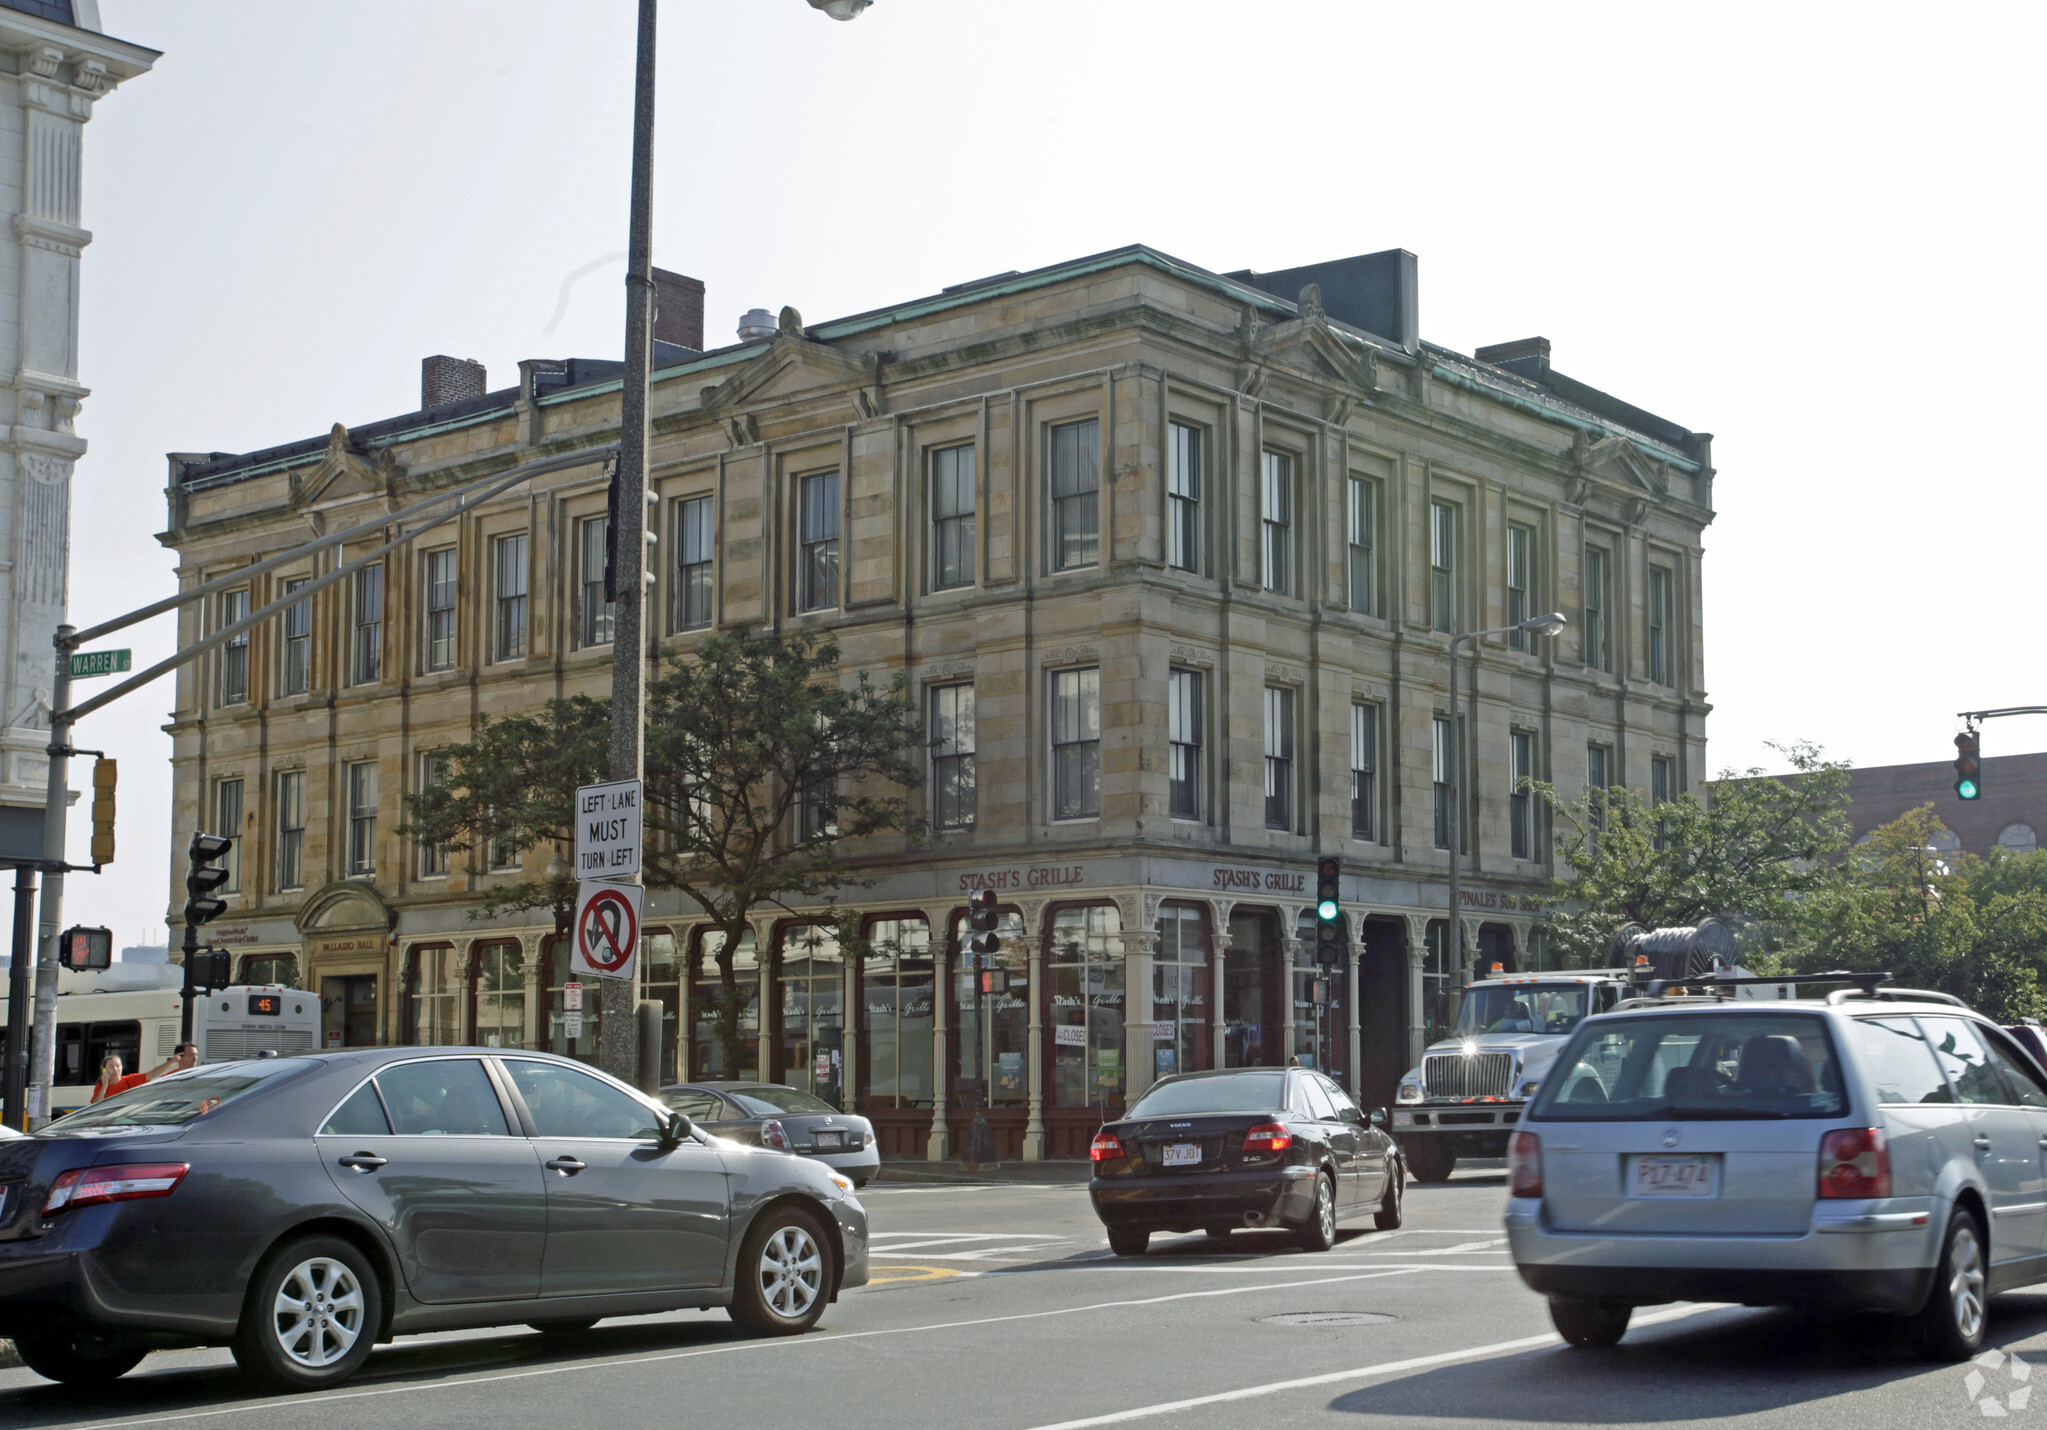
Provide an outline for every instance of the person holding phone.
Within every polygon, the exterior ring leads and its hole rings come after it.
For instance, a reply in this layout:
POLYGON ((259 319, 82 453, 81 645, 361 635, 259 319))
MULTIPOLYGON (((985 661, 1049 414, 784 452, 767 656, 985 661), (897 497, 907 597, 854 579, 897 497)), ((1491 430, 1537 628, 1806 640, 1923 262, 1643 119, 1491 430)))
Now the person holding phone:
POLYGON ((122 1076, 123 1063, 118 1055, 109 1055, 103 1063, 99 1079, 96 1083, 90 1101, 95 1103, 167 1074, 193 1067, 196 1063, 196 1046, 190 1043, 179 1043, 174 1049, 172 1057, 150 1071, 122 1076))

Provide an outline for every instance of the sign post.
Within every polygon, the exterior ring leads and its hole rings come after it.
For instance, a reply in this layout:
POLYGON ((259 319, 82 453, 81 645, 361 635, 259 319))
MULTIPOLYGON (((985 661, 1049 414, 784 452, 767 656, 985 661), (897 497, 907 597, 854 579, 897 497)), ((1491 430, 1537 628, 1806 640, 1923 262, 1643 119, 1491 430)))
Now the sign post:
POLYGON ((573 929, 572 971, 578 975, 587 974, 601 978, 629 981, 634 978, 644 891, 640 886, 585 881, 580 884, 573 929))

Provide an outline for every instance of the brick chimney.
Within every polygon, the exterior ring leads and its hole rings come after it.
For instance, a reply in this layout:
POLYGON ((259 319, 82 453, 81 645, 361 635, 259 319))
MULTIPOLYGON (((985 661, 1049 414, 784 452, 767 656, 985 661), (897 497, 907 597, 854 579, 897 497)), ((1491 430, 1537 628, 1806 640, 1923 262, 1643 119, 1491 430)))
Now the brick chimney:
POLYGON ((698 351, 704 348, 704 302, 705 286, 704 281, 655 267, 651 270, 655 287, 656 311, 653 334, 655 340, 698 351))
POLYGON ((423 359, 421 374, 421 410, 483 396, 487 389, 485 365, 474 360, 459 359, 445 355, 434 355, 423 359))

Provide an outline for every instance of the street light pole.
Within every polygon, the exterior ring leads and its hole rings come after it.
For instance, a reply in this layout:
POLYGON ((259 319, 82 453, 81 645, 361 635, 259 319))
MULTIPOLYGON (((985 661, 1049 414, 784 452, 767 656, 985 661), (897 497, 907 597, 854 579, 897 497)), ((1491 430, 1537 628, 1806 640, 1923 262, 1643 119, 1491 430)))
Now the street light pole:
POLYGON ((1460 914, 1461 890, 1460 828, 1461 824, 1461 763, 1462 759, 1459 644, 1486 636, 1521 631, 1544 635, 1553 634, 1567 624, 1566 617, 1556 612, 1507 626, 1453 635, 1449 650, 1450 666, 1449 702, 1451 710, 1448 766, 1449 922, 1443 959, 1453 999, 1460 998, 1465 982, 1465 953, 1460 914))

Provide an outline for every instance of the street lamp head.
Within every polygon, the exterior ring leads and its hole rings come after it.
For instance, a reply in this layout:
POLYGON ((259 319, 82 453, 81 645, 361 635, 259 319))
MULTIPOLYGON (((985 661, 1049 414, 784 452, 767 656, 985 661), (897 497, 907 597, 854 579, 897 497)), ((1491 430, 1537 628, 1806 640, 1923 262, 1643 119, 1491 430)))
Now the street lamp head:
POLYGON ((849 21, 855 19, 871 4, 873 0, 808 0, 812 7, 839 21, 849 21))
POLYGON ((1525 620, 1519 624, 1519 629, 1539 634, 1554 635, 1563 629, 1568 623, 1566 617, 1560 613, 1550 613, 1525 620))

